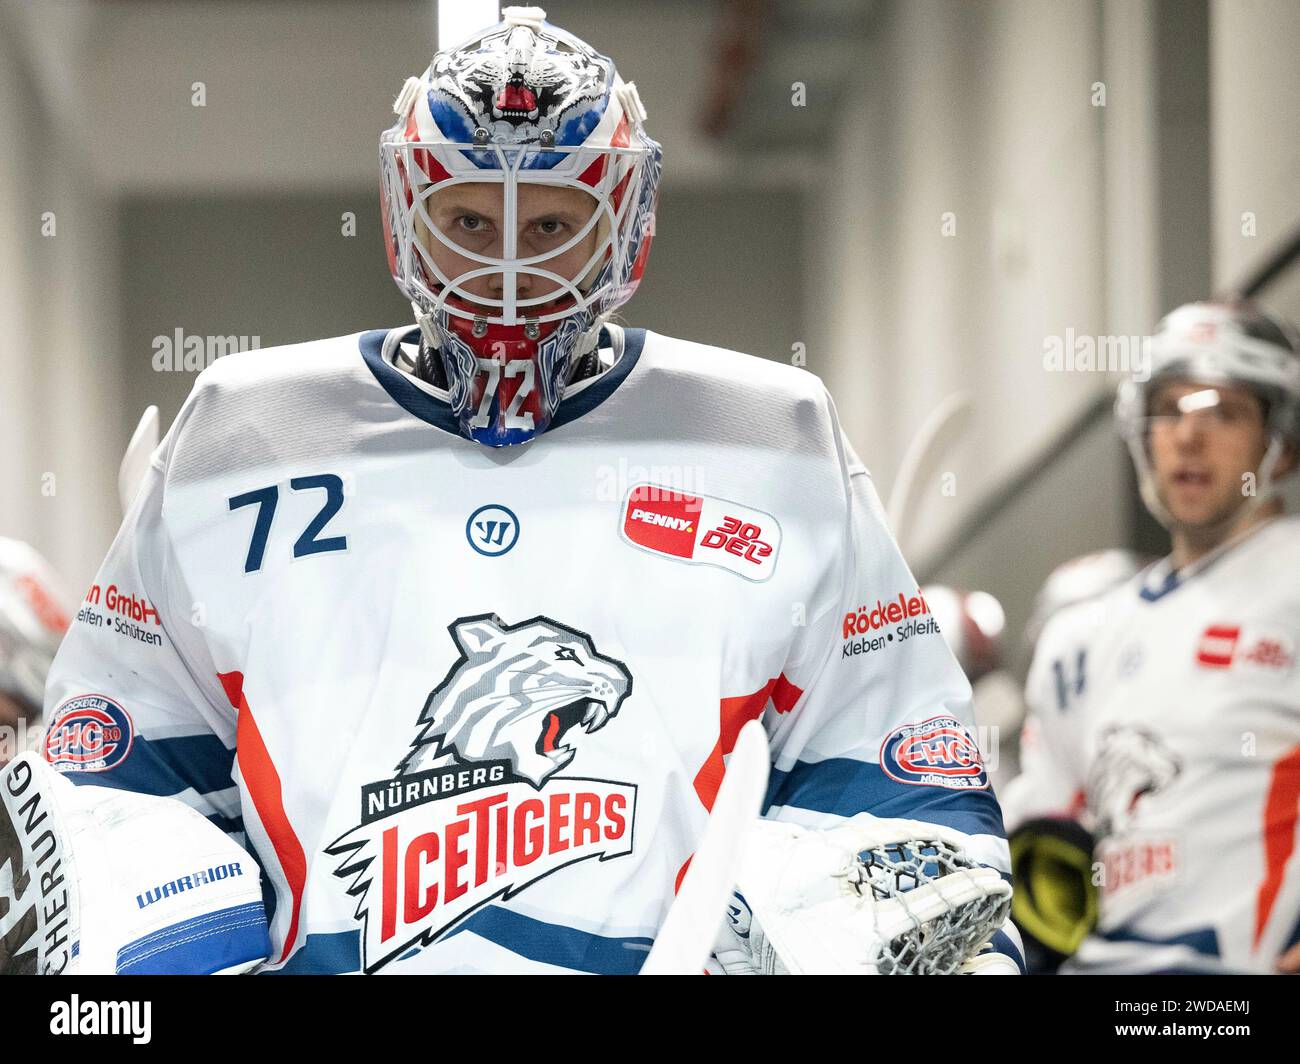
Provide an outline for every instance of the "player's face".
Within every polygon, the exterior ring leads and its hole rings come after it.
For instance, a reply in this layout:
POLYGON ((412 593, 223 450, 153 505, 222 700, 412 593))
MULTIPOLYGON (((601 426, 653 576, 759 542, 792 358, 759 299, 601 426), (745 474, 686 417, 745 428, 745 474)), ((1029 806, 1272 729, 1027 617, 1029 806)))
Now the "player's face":
MULTIPOLYGON (((504 210, 502 186, 483 182, 444 187, 428 198, 428 213, 435 224, 452 243, 475 254, 497 258, 504 256, 504 210)), ((556 252, 582 229, 597 206, 593 196, 574 188, 523 184, 519 185, 516 230, 516 257, 526 259, 556 252)), ((595 225, 571 248, 535 264, 538 268, 572 281, 580 280, 597 245, 599 224, 595 225)), ((531 273, 516 274, 516 298, 522 300, 557 295, 553 301, 524 308, 526 315, 542 314, 569 297, 565 290, 554 280, 531 273)), ((431 235, 424 237, 432 258, 445 275, 454 279, 466 272, 482 268, 483 264, 461 255, 431 235)), ((501 299, 505 281, 501 273, 491 273, 463 282, 460 289, 473 295, 501 299)), ((490 314, 499 313, 499 308, 484 308, 490 314)))
POLYGON ((1263 405, 1249 390, 1236 386, 1172 381, 1156 390, 1150 406, 1150 454, 1159 497, 1177 524, 1190 528, 1212 525, 1228 519, 1244 504, 1249 473, 1256 472, 1269 445, 1263 405))

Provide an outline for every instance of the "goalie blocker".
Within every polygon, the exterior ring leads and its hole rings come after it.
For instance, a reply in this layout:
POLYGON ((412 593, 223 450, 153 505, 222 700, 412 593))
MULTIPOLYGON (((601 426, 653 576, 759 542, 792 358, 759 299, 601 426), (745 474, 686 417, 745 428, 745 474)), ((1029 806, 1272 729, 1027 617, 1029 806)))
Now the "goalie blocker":
POLYGON ((0 974, 231 974, 248 971, 271 952, 257 863, 203 816, 178 801, 96 786, 75 786, 33 753, 25 753, 0 770, 0 974))

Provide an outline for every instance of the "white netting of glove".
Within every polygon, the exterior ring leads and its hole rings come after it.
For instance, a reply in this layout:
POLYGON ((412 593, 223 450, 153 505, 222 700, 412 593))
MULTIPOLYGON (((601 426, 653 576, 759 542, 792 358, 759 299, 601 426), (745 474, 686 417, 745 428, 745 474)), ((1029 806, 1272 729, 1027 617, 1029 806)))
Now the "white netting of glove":
POLYGON ((961 835, 937 826, 914 821, 877 818, 863 814, 827 831, 767 820, 757 822, 750 837, 737 890, 752 918, 746 928, 731 927, 731 938, 717 956, 727 970, 739 970, 746 965, 729 965, 743 949, 750 970, 802 974, 969 974, 981 967, 973 960, 1008 920, 1012 888, 995 869, 974 862, 961 835))
POLYGON ((844 873, 847 888, 859 897, 869 898, 879 937, 879 953, 874 963, 878 974, 953 974, 978 952, 1009 915, 1011 889, 992 893, 967 876, 978 867, 960 848, 941 838, 921 838, 885 843, 861 852, 844 873), (927 885, 934 885, 933 891, 920 892, 927 885), (900 918, 908 922, 900 931, 900 918))

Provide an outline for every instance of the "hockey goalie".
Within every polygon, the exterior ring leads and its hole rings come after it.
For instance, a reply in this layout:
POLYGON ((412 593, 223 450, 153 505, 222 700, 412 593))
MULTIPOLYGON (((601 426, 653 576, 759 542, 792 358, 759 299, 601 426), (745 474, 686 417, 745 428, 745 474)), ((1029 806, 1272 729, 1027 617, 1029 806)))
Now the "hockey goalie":
POLYGON ((774 759, 753 879, 743 882, 710 967, 722 971, 1016 972, 1021 961, 1009 912, 1009 851, 974 738, 969 687, 937 632, 913 623, 928 609, 886 526, 870 476, 846 443, 823 385, 805 371, 615 323, 643 275, 653 234, 662 159, 636 91, 605 57, 531 8, 506 8, 502 22, 443 52, 402 90, 381 145, 383 226, 391 271, 416 318, 401 327, 223 358, 203 374, 161 445, 50 675, 43 756, 18 758, 0 782, 0 865, 9 913, 0 970, 634 973, 643 965, 706 823, 740 727, 760 719, 774 759))

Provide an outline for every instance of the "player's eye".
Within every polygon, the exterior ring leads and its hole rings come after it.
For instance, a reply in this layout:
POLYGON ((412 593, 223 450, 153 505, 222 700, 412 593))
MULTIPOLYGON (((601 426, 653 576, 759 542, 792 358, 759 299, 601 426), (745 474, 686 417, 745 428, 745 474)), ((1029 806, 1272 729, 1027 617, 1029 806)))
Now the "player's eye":
POLYGON ((484 232, 489 224, 479 216, 472 214, 463 214, 458 217, 457 221, 460 228, 467 232, 484 232))
POLYGON ((544 236, 551 237, 559 235, 564 231, 566 227, 564 223, 557 219, 547 219, 537 223, 537 229, 540 234, 544 236))
POLYGON ((556 658, 560 660, 569 661, 581 666, 584 664, 572 648, 562 646, 557 648, 556 653, 556 658))
POLYGON ((1237 424, 1249 420, 1250 412, 1244 404, 1229 401, 1221 403, 1215 408, 1218 420, 1225 424, 1237 424))

